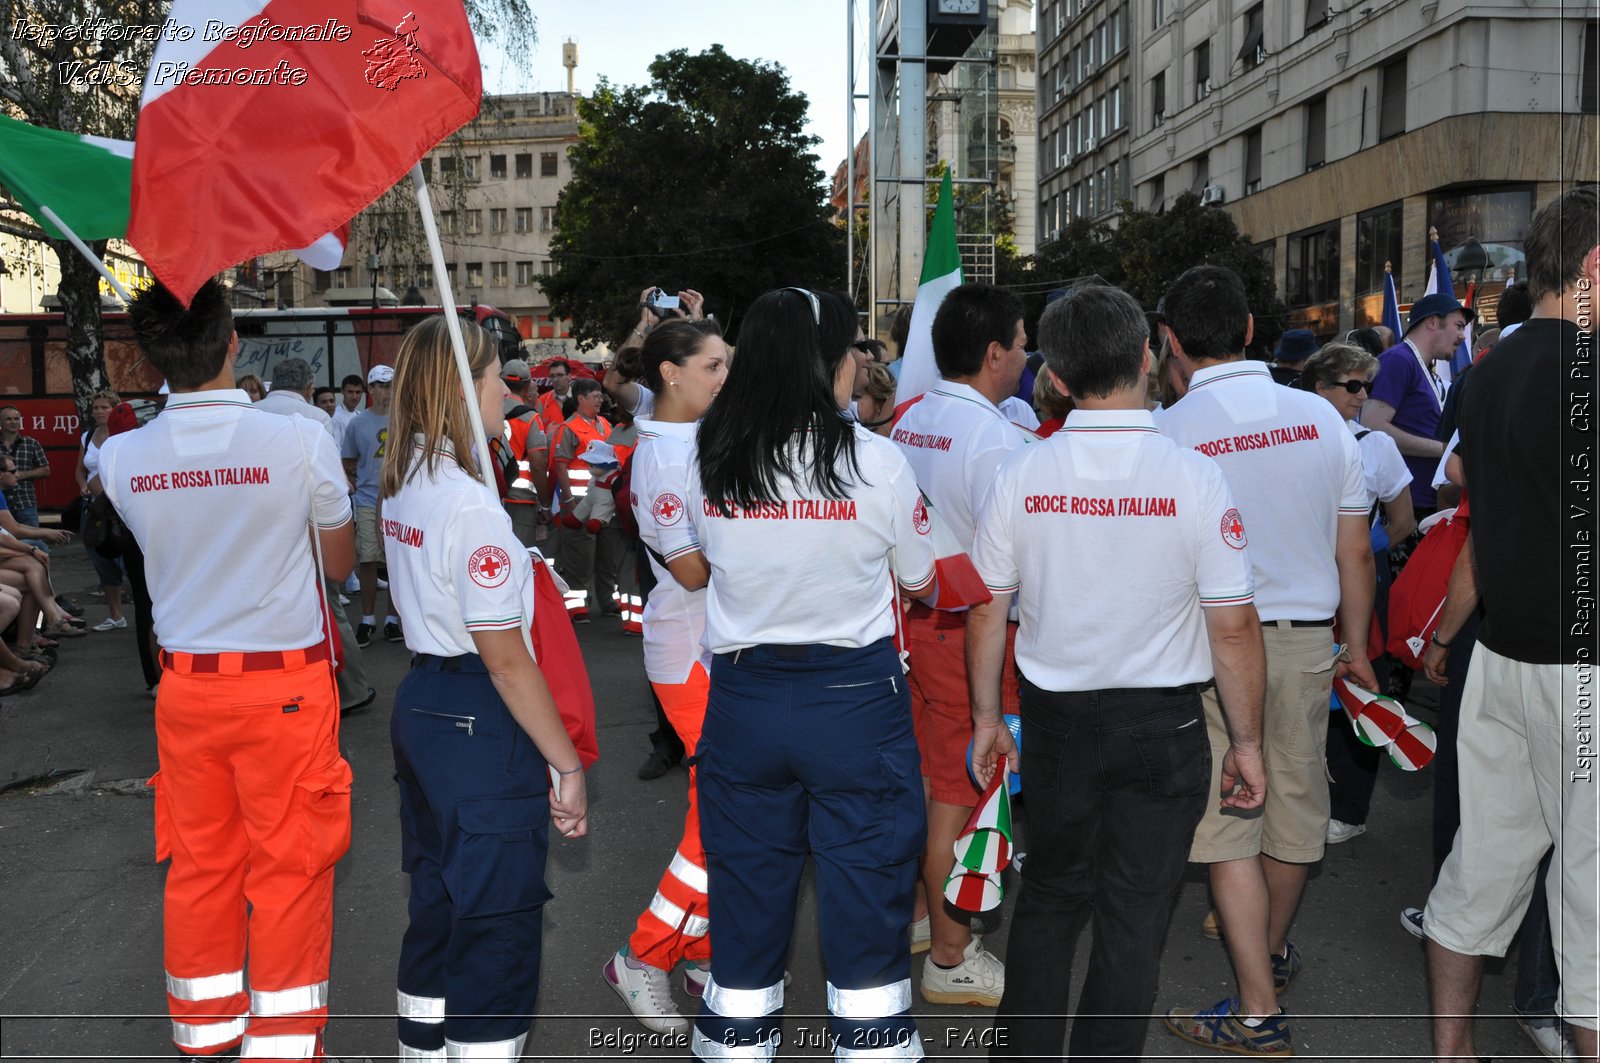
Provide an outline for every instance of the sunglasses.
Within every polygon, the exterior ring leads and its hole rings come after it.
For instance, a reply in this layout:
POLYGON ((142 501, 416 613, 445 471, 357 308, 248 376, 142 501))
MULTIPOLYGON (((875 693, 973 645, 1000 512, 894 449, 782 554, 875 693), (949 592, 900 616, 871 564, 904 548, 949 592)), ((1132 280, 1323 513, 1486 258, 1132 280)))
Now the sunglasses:
POLYGON ((814 319, 815 324, 820 325, 820 303, 816 295, 808 289, 790 286, 781 290, 797 292, 805 296, 809 303, 814 319))
POLYGON ((1372 386, 1371 383, 1363 380, 1352 380, 1334 383, 1329 388, 1341 388, 1351 395, 1363 392, 1370 394, 1372 386))

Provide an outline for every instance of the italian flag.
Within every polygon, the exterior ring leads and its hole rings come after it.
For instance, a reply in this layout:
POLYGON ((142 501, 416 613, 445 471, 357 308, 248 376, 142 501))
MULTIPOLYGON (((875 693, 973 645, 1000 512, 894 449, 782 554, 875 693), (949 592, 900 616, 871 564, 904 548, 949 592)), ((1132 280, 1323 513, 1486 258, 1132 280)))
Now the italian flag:
MULTIPOLYGON (((0 115, 0 182, 52 239, 67 239, 56 218, 84 241, 125 238, 128 232, 135 142, 37 127, 0 115)), ((344 225, 297 252, 307 264, 326 271, 338 267, 348 240, 348 225, 344 225)))
POLYGON ((986 911, 998 905, 1003 897, 1001 874, 1010 859, 1012 842, 1012 820, 1007 759, 1002 756, 993 775, 954 845, 956 864, 945 885, 945 898, 958 909, 973 912, 986 911))
POLYGON ((137 125, 128 238, 167 287, 186 301, 205 280, 224 268, 265 253, 305 247, 344 224, 401 179, 426 152, 478 114, 481 101, 481 66, 461 0, 419 5, 413 0, 175 0, 146 79, 137 125))
POLYGON ((964 282, 956 238, 951 174, 947 168, 940 186, 939 198, 933 218, 896 391, 897 413, 919 398, 941 380, 934 355, 931 331, 934 318, 946 294, 964 282))

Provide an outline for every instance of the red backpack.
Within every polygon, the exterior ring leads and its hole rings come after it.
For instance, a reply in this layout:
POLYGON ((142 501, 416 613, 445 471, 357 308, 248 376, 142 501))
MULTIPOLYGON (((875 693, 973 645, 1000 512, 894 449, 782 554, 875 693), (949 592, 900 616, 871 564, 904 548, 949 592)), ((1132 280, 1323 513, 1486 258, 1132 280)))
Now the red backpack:
POLYGON ((1390 590, 1388 652, 1410 669, 1420 669, 1422 656, 1439 622, 1451 572, 1466 542, 1471 519, 1467 500, 1463 497, 1461 504, 1451 516, 1434 525, 1415 548, 1390 590))

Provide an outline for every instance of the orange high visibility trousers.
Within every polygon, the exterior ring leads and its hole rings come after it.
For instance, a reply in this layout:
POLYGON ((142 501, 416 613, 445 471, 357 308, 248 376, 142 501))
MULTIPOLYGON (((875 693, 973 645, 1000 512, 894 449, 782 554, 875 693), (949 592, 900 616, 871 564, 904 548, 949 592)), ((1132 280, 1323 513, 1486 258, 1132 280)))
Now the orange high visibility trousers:
MULTIPOLYGON (((704 849, 701 845, 695 767, 689 766, 688 808, 682 838, 649 906, 640 915, 628 946, 635 959, 668 972, 685 959, 705 966, 711 958, 704 849)), ((651 683, 670 722, 681 739, 688 757, 693 757, 702 730, 709 690, 709 675, 698 661, 684 684, 651 683)))
POLYGON ((154 778, 156 858, 170 861, 164 898, 164 961, 174 1043, 184 1055, 215 1056, 242 1044, 241 1058, 288 1061, 321 1059, 321 1035, 327 1021, 334 865, 349 847, 351 770, 338 749, 338 696, 328 660, 305 661, 312 651, 286 651, 281 668, 243 671, 244 663, 261 664, 262 654, 167 655, 155 713, 160 770, 154 778))

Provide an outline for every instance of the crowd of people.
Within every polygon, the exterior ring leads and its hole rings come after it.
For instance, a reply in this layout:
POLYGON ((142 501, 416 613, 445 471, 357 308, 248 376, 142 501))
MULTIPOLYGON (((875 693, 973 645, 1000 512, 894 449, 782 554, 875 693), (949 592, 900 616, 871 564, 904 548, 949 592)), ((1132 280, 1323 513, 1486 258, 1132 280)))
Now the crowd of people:
MULTIPOLYGON (((1206 864, 1214 910, 1203 929, 1225 941, 1237 984, 1223 1000, 1167 1007, 1161 1028, 1207 1049, 1272 1058, 1294 1053, 1286 995, 1324 943, 1290 940, 1312 865, 1365 830, 1378 760, 1328 708, 1335 682, 1392 691, 1410 670, 1388 659, 1385 597, 1421 529, 1471 520, 1420 662, 1441 688, 1432 891, 1401 923, 1427 941, 1437 1058, 1475 1058, 1471 1025, 1483 956, 1503 954, 1520 928, 1527 985, 1515 1005, 1539 1047, 1595 1059, 1596 791, 1573 767, 1569 667, 1583 663, 1561 552, 1563 464, 1585 441, 1555 415, 1561 383, 1590 372, 1600 199, 1586 186, 1546 204, 1526 238, 1528 274, 1468 371, 1441 378, 1472 313, 1449 297, 1419 298, 1400 337, 1360 330, 1329 344, 1291 329, 1270 365, 1246 357, 1256 328, 1240 278, 1216 265, 1183 270, 1152 309, 1109 284, 1080 283, 1046 306, 1030 355, 1021 302, 1005 289, 970 283, 947 294, 931 325, 938 384, 909 396, 844 294, 790 286, 763 294, 742 313, 736 350, 693 290, 665 310, 651 288, 603 381, 560 359, 535 372, 471 322, 460 322, 472 387, 464 393, 445 319, 415 325, 390 364, 322 390, 299 358, 274 365, 269 386, 236 377, 232 313, 215 283, 184 305, 158 284, 136 295, 129 319, 172 393, 147 425, 113 395, 97 397, 79 471, 87 502, 121 521, 119 562, 96 567, 109 604, 124 575, 149 605, 157 730, 156 846, 167 876, 163 957, 174 1042, 184 1056, 319 1059, 328 1011, 333 869, 349 844, 351 771, 337 748, 340 711, 373 700, 359 657, 379 632, 412 654, 390 717, 409 912, 396 982, 400 1059, 516 1060, 537 1006, 548 834, 586 835, 591 750, 556 693, 579 660, 537 652, 535 604, 550 555, 570 622, 609 613, 639 636, 658 721, 643 779, 688 762, 688 815, 630 936, 594 959, 633 1016, 707 1059, 773 1059, 781 1046, 789 947, 804 868, 813 865, 832 1044, 841 1058, 921 1058, 911 1001, 996 1008, 993 1055, 1139 1059, 1157 1003, 1162 945, 1186 865, 1206 864), (995 772, 1020 772, 1028 842, 1003 963, 944 898, 957 838, 995 772), (1077 937, 1093 935, 1075 1015, 1067 1015, 1077 937), (259 563, 236 567, 217 544, 250 539, 259 563), (669 981, 679 968, 700 1013, 678 1012, 669 981), (354 585, 362 598, 353 629, 339 600, 354 585), (473 444, 474 409, 491 445, 473 444)), ((40 546, 68 536, 39 529, 26 487, 42 465, 9 407, 0 410, 0 623, 18 621, 0 657, 0 683, 37 682, 59 638, 85 632, 57 603, 40 546)))

